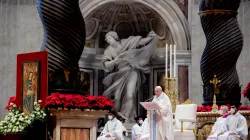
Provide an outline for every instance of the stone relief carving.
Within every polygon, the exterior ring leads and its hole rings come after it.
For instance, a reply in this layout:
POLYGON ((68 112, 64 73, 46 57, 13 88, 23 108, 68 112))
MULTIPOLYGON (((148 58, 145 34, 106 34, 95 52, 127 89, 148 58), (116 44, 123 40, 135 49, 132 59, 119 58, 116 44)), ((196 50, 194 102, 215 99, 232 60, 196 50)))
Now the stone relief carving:
POLYGON ((99 27, 99 20, 96 18, 90 18, 90 19, 86 21, 86 26, 85 26, 87 30, 86 31, 86 39, 89 40, 94 36, 97 31, 97 30, 99 27))
POLYGON ((159 39, 164 39, 166 36, 166 28, 165 30, 164 25, 162 21, 156 18, 154 18, 150 20, 149 25, 151 30, 154 30, 159 37, 159 39))
POLYGON ((187 19, 188 17, 188 0, 174 0, 175 2, 179 7, 182 11, 186 17, 187 19))

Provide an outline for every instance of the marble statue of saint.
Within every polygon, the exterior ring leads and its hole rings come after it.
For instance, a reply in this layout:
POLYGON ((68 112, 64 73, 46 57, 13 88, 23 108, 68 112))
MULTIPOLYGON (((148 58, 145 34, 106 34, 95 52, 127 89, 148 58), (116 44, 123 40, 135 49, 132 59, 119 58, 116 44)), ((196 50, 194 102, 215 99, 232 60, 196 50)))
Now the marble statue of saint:
POLYGON ((137 92, 141 87, 141 86, 145 80, 145 73, 150 73, 149 60, 155 55, 155 51, 157 42, 157 36, 152 30, 146 38, 139 36, 131 36, 126 39, 119 39, 118 35, 115 31, 111 31, 106 34, 105 39, 110 45, 106 49, 104 52, 103 58, 101 63, 101 67, 109 74, 104 78, 103 83, 107 88, 103 95, 112 99, 115 105, 114 111, 118 112, 118 116, 119 115, 128 121, 133 120, 136 115, 136 96, 137 92))

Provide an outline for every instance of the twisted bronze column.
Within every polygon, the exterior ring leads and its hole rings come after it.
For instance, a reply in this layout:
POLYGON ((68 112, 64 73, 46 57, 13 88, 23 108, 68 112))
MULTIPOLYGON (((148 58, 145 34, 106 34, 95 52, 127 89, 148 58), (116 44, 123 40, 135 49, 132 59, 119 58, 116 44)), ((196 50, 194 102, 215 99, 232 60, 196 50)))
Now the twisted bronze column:
POLYGON ((243 37, 236 18, 238 7, 239 9, 240 0, 201 0, 200 7, 200 15, 202 27, 204 31, 206 38, 206 46, 202 55, 201 62, 201 74, 204 86, 203 89, 203 105, 212 104, 213 102, 214 88, 210 81, 215 74, 222 82, 218 84, 220 92, 216 95, 217 97, 217 104, 224 104, 233 103, 240 104, 241 95, 240 91, 239 80, 236 69, 236 63, 239 56, 242 50, 243 44, 243 37))
POLYGON ((82 52, 84 48, 85 40, 85 25, 83 17, 79 7, 79 0, 37 0, 37 8, 43 25, 44 31, 44 36, 43 43, 41 49, 48 51, 48 57, 49 79, 49 93, 53 92, 70 93, 81 93, 81 88, 79 67, 78 62, 81 56, 82 52))
POLYGON ((48 65, 50 70, 61 69, 68 69, 66 70, 78 69, 78 62, 81 56, 84 47, 85 41, 85 25, 83 17, 79 7, 79 0, 37 0, 37 8, 43 25, 44 31, 44 36, 43 43, 41 49, 48 51, 49 56, 48 61, 48 65))

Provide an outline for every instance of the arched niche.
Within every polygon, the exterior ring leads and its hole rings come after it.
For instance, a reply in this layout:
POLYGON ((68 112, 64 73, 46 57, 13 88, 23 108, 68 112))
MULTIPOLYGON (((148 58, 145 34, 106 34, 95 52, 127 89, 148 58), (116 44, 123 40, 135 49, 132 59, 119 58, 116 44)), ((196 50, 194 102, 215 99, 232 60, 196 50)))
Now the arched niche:
MULTIPOLYGON (((147 7, 158 14, 163 23, 167 25, 167 28, 170 32, 172 40, 169 41, 169 45, 171 43, 176 44, 177 48, 177 50, 189 50, 191 49, 190 36, 188 28, 188 22, 182 11, 174 1, 164 0, 143 0, 145 1, 137 0, 132 0, 134 1, 129 1, 130 3, 134 3, 143 5, 147 7)), ((85 19, 88 19, 89 16, 99 8, 104 6, 107 5, 111 6, 110 4, 116 3, 117 4, 125 4, 128 2, 121 0, 104 0, 106 1, 100 0, 82 0, 81 2, 80 0, 80 5, 81 11, 85 19)), ((98 35, 95 38, 101 41, 99 37, 103 37, 104 32, 96 30, 98 35)), ((96 42, 95 46, 98 46, 100 42, 96 42)), ((134 31, 139 27, 135 26, 134 31)), ((148 27, 144 27, 150 29, 150 24, 148 27)), ((99 21, 100 23, 105 21, 101 20, 103 21, 99 21)), ((110 17, 111 19, 115 17, 110 17)), ((108 32, 108 27, 106 31, 108 32)), ((111 11, 114 12, 118 12, 116 11, 111 11)), ((140 12, 144 12, 143 10, 140 12)), ((121 19, 121 21, 123 20, 125 19, 121 19)), ((141 8, 138 9, 141 10, 141 8)), ((129 15, 132 16, 134 15, 129 15)), ((150 21, 145 21, 148 22, 150 21)))

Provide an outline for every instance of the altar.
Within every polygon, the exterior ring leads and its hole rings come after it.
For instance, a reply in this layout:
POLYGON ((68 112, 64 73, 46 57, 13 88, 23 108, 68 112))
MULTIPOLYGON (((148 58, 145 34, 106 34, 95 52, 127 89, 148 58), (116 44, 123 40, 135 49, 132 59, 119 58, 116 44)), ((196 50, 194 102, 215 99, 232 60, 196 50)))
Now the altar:
POLYGON ((98 118, 103 117, 107 114, 107 111, 95 111, 87 110, 89 111, 74 110, 68 111, 70 110, 61 110, 51 109, 49 110, 50 114, 50 117, 53 118, 54 122, 55 123, 53 140, 78 140, 82 139, 87 140, 95 140, 97 137, 97 124, 98 118))

